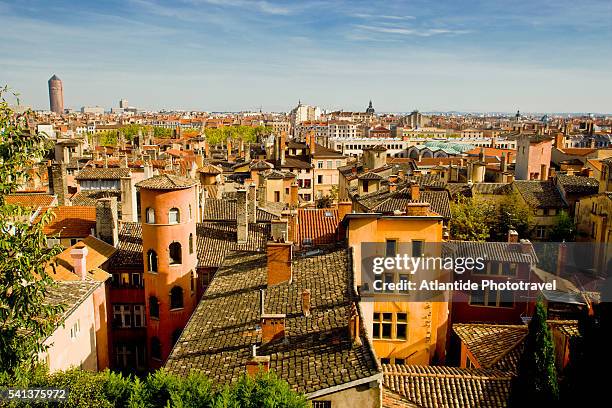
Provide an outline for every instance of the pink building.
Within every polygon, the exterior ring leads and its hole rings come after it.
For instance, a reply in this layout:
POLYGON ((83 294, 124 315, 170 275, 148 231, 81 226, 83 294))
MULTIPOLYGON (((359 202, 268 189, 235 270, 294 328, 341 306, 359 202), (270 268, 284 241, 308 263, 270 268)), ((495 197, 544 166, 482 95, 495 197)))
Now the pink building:
POLYGON ((515 180, 547 180, 551 161, 552 139, 541 135, 526 135, 520 135, 517 141, 517 151, 515 173, 515 180))

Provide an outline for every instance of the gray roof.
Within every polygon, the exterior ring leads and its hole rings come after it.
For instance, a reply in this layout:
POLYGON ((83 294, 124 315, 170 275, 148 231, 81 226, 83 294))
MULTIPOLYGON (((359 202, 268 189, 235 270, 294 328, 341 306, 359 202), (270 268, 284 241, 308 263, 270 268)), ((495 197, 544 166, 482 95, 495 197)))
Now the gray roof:
POLYGON ((130 176, 131 172, 130 168, 119 168, 115 167, 103 168, 87 167, 80 170, 75 178, 77 180, 117 180, 122 177, 126 177, 130 176))
POLYGON ((535 208, 566 208, 567 204, 562 197, 558 189, 552 181, 515 181, 513 182, 519 192, 528 205, 535 208))
POLYGON ((355 381, 376 378, 380 373, 373 351, 366 338, 362 336, 362 345, 353 345, 348 335, 348 318, 351 305, 358 300, 351 287, 350 253, 344 249, 335 249, 324 255, 293 260, 293 281, 267 287, 265 294, 265 312, 271 314, 285 314, 285 339, 261 345, 260 318, 260 288, 265 288, 267 271, 266 254, 254 252, 235 252, 228 254, 181 335, 164 367, 172 373, 185 376, 193 372, 202 372, 220 384, 232 383, 245 373, 246 363, 250 359, 253 345, 258 345, 257 355, 270 357, 270 371, 274 372, 294 390, 308 394, 355 381), (305 317, 301 311, 301 292, 311 289, 311 317, 305 317))

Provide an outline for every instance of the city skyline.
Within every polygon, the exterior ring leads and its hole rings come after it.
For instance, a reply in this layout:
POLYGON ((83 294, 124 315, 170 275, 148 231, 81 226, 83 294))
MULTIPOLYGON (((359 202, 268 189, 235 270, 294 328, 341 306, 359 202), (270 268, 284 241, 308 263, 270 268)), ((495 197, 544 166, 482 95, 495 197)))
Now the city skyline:
POLYGON ((537 1, 506 5, 501 2, 469 2, 458 5, 416 1, 392 1, 375 9, 367 2, 298 2, 219 0, 183 1, 175 4, 146 0, 102 4, 84 2, 78 4, 30 2, 18 5, 0 2, 3 24, 0 66, 2 81, 20 93, 22 102, 37 109, 48 109, 47 79, 56 73, 64 82, 64 106, 77 109, 83 106, 117 106, 119 99, 127 98, 132 105, 148 110, 173 109, 216 111, 288 111, 298 100, 327 109, 364 110, 371 98, 378 112, 420 111, 537 112, 611 112, 605 96, 612 90, 610 47, 612 32, 609 22, 612 6, 609 2, 590 1, 575 10, 570 2, 537 1))

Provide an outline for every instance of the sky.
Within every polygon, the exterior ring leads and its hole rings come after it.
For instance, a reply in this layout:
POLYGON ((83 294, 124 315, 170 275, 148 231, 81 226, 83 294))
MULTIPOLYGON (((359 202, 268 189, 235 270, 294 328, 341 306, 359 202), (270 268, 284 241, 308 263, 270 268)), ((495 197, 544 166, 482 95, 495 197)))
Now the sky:
POLYGON ((430 111, 529 112, 612 112, 612 0, 481 0, 391 1, 332 0, 328 1, 234 0, 212 0, 10 1, 0 0, 0 81, 20 93, 22 102, 37 109, 49 109, 47 81, 54 73, 63 80, 65 107, 78 109, 82 106, 117 107, 121 97, 141 109, 179 109, 217 111, 263 110, 268 111, 289 111, 300 101, 326 109, 365 110, 370 99, 380 112, 430 111))

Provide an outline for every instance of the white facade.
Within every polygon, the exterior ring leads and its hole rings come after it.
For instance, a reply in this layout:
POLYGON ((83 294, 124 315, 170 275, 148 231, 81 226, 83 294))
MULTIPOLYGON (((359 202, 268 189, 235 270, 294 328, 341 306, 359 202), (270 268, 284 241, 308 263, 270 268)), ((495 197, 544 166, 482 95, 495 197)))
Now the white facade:
POLYGON ((330 138, 329 143, 331 148, 347 156, 357 157, 361 157, 364 148, 368 148, 380 145, 386 146, 387 150, 386 154, 390 157, 401 157, 401 155, 406 149, 414 144, 414 142, 409 140, 404 140, 401 138, 353 138, 349 139, 341 138, 330 138))

